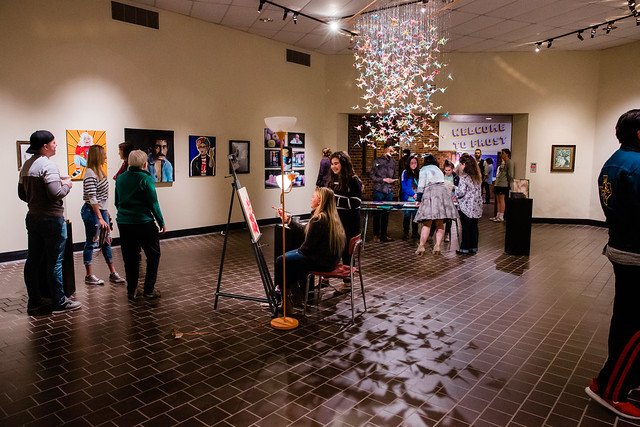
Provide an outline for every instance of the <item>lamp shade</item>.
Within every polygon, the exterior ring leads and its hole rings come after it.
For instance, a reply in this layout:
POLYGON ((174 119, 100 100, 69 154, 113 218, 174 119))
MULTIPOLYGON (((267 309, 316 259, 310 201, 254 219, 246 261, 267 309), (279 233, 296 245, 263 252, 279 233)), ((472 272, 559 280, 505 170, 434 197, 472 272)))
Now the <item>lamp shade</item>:
POLYGON ((297 117, 283 116, 277 116, 273 117, 268 117, 264 119, 266 126, 270 129, 275 132, 282 131, 287 131, 294 127, 297 121, 297 117))
POLYGON ((288 174, 284 174, 286 175, 278 175, 275 177, 278 187, 285 191, 285 192, 289 192, 291 189, 293 182, 288 174))

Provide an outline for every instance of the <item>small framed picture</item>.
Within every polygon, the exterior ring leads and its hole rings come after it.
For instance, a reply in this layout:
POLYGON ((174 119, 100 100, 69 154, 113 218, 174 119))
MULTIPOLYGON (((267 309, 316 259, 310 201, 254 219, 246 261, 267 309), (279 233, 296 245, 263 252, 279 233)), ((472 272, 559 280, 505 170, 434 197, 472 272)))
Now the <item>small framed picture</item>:
POLYGON ((293 168, 304 168, 305 166, 305 153, 304 151, 300 151, 294 150, 293 153, 293 168))
POLYGON ((30 145, 30 141, 18 141, 16 142, 17 146, 17 157, 18 171, 20 171, 22 167, 22 165, 33 155, 26 152, 30 145))
POLYGON ((552 145, 551 156, 551 172, 574 172, 575 162, 575 157, 576 145, 552 145))
POLYGON ((231 173, 231 163, 236 173, 237 174, 246 174, 250 173, 250 141, 230 140, 229 143, 229 155, 232 156, 229 173, 231 173))
POLYGON ((289 132, 287 135, 287 139, 289 147, 300 148, 304 148, 305 146, 305 135, 304 133, 294 132, 289 132))
POLYGON ((265 150, 265 168, 279 168, 280 166, 280 151, 278 150, 265 150))

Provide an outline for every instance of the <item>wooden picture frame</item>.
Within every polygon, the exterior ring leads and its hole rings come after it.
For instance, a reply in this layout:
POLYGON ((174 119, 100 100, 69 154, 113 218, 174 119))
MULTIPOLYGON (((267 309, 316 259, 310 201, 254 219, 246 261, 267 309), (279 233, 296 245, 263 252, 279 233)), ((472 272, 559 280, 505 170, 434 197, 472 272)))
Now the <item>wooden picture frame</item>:
POLYGON ((551 172, 574 172, 575 164, 575 159, 576 145, 552 145, 551 154, 551 172))
MULTIPOLYGON (((234 155, 234 160, 232 160, 235 170, 236 174, 250 174, 250 141, 240 140, 229 140, 229 155, 234 155)), ((230 163, 229 169, 229 173, 232 173, 230 163)))
POLYGON ((23 164, 33 155, 26 152, 30 145, 30 141, 16 141, 17 160, 18 170, 21 171, 23 164))

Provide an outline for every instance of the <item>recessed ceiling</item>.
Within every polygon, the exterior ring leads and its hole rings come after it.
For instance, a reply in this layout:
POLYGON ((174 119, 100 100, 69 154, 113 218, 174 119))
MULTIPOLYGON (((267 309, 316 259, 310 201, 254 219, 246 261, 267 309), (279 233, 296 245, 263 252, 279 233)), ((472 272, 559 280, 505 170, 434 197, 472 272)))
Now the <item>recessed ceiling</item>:
MULTIPOLYGON (((445 46, 448 52, 485 52, 530 51, 533 43, 630 14, 627 0, 455 0, 450 6, 449 43, 445 46)), ((283 9, 269 4, 264 5, 262 12, 258 13, 259 0, 131 0, 130 4, 174 12, 289 44, 300 49, 328 54, 351 54, 349 36, 332 33, 326 25, 300 16, 295 24, 290 13, 283 21, 283 9)), ((640 27, 633 18, 617 21, 614 29, 607 35, 604 26, 598 29, 596 37, 592 38, 587 30, 583 42, 574 35, 554 40, 551 50, 598 50, 626 44, 640 40, 640 27)), ((373 9, 389 3, 389 0, 272 0, 277 4, 289 9, 327 21, 342 17, 354 15, 366 8, 373 9)), ((340 26, 351 31, 354 26, 353 20, 343 19, 340 26)))

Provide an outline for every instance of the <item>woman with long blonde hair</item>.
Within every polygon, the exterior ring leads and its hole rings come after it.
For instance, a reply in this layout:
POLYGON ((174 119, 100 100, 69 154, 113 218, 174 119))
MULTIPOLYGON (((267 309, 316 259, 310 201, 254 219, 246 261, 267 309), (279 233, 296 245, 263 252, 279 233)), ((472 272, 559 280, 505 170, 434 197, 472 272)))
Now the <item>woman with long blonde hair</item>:
MULTIPOLYGON (((322 187, 316 189, 312 195, 311 202, 312 215, 306 227, 278 208, 278 213, 291 229, 305 233, 304 243, 297 249, 286 252, 284 256, 286 268, 287 283, 291 285, 289 289, 297 300, 301 300, 305 281, 309 271, 331 271, 339 262, 346 240, 345 233, 336 208, 334 192, 330 188, 322 187)), ((279 256, 275 262, 274 282, 278 290, 282 289, 283 280, 282 271, 283 256, 279 256)))
POLYGON ((83 184, 83 198, 85 202, 81 209, 81 216, 85 226, 86 240, 83 252, 83 259, 86 270, 85 285, 103 285, 104 281, 93 274, 91 265, 94 249, 100 248, 110 271, 109 281, 115 284, 123 284, 125 281, 116 271, 112 261, 112 253, 109 234, 111 227, 110 217, 107 207, 109 184, 103 167, 106 160, 105 148, 98 145, 94 145, 89 148, 83 184))

